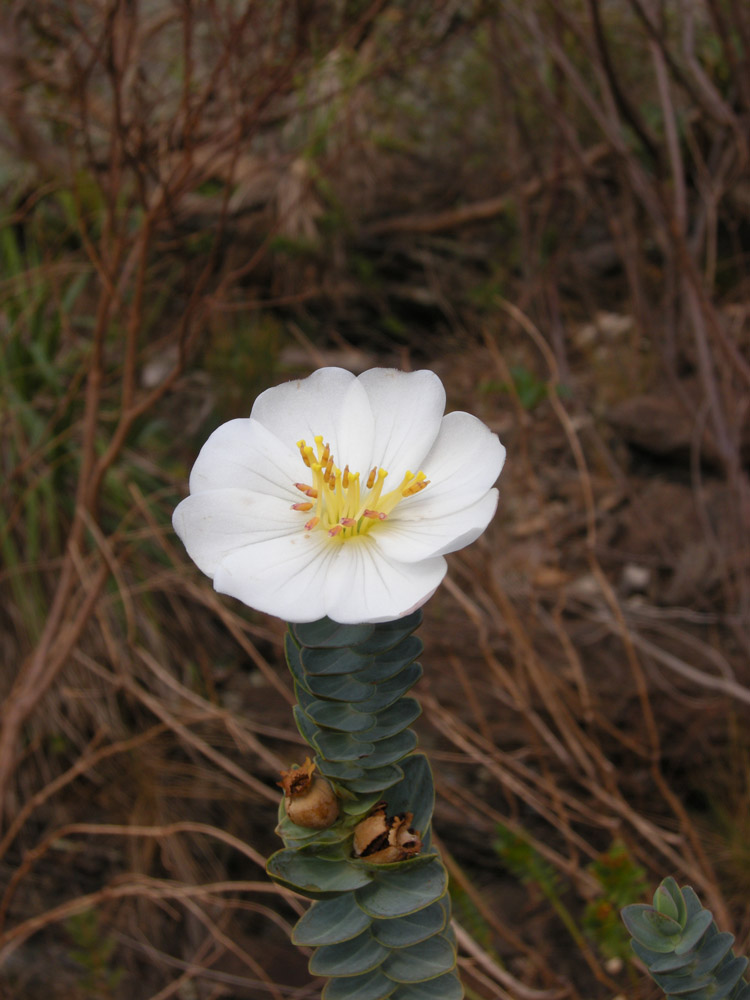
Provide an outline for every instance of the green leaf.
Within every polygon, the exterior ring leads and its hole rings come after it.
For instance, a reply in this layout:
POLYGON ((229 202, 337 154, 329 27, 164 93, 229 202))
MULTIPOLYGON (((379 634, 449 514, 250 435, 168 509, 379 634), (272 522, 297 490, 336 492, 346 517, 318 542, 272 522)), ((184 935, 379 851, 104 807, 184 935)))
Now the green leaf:
POLYGON ((670 909, 661 909, 661 907, 656 907, 662 911, 675 918, 682 928, 684 927, 688 918, 687 906, 682 893, 676 881, 673 877, 669 876, 663 880, 657 891, 661 890, 668 895, 670 899, 675 912, 670 909))
POLYGON ((342 802, 341 806, 342 810, 347 816, 356 817, 361 817, 367 815, 377 803, 380 797, 380 791, 379 789, 372 793, 361 795, 354 799, 342 802))
POLYGON ((721 1000, 721 998, 728 996, 742 978, 748 966, 748 959, 743 956, 738 956, 726 963, 715 975, 716 987, 715 1000, 721 1000))
POLYGON ((303 648, 300 652, 301 659, 304 670, 311 675, 322 676, 356 673, 362 673, 373 664, 372 658, 363 657, 359 656, 347 647, 332 649, 313 649, 303 648))
POLYGON ((356 652, 361 655, 376 655, 391 649, 414 632, 421 622, 423 612, 419 610, 410 615, 400 619, 382 623, 376 625, 372 636, 357 646, 356 652))
POLYGON ((354 625, 344 625, 337 623, 326 617, 315 622, 294 624, 289 627, 301 645, 309 647, 348 647, 366 642, 375 630, 375 626, 370 624, 354 625))
POLYGON ((713 928, 709 928, 697 954, 693 974, 700 975, 715 970, 728 954, 734 942, 734 937, 731 933, 725 932, 710 934, 713 928))
POLYGON ((386 976, 402 983, 414 983, 427 981, 452 970, 456 964, 456 953, 451 943, 443 936, 438 934, 418 944, 406 948, 393 951, 383 963, 382 970, 386 976))
POLYGON ((374 724, 362 733, 363 737, 372 742, 384 739, 404 729, 418 718, 422 710, 415 698, 403 698, 376 716, 374 724))
POLYGON ((285 636, 284 643, 285 655, 288 667, 296 683, 308 690, 307 681, 307 676, 302 664, 300 650, 291 634, 288 631, 285 636))
POLYGON ((369 930, 365 930, 357 937, 343 942, 319 947, 314 954, 309 963, 310 974, 331 977, 357 976, 371 971, 379 966, 388 954, 388 950, 372 937, 369 930))
POLYGON ((375 749, 375 744, 363 742, 348 734, 318 729, 311 738, 312 743, 324 758, 333 761, 359 761, 369 755, 375 749))
MULTIPOLYGON (((434 788, 432 774, 427 758, 422 754, 414 754, 403 760, 400 765, 404 773, 403 781, 391 788, 387 798, 389 814, 399 814, 410 812, 414 813, 413 826, 423 834, 429 826, 434 809, 434 788)), ((376 743, 376 751, 380 745, 376 743)))
POLYGON ((333 898, 314 903, 296 924, 291 935, 293 943, 299 946, 318 946, 339 943, 356 937, 371 925, 372 920, 357 904, 353 894, 344 894, 333 898))
MULTIPOLYGON (((338 702, 359 703, 371 699, 377 690, 376 685, 369 683, 363 683, 355 677, 348 674, 316 676, 307 674, 306 679, 306 686, 313 695, 321 699, 330 699, 338 702)), ((369 708, 365 710, 358 706, 359 711, 372 712, 369 708)))
MULTIPOLYGON (((419 680, 423 673, 423 668, 419 663, 413 662, 392 677, 376 684, 374 696, 359 705, 359 710, 366 712, 377 713, 390 706, 406 693, 419 680)), ((372 677, 369 669, 361 676, 372 677)))
POLYGON ((383 792, 401 780, 403 772, 399 765, 394 764, 384 767, 367 770, 364 776, 347 783, 347 788, 359 794, 366 794, 372 792, 383 792))
POLYGON ((445 893, 447 885, 447 873, 438 859, 430 865, 380 873, 370 871, 371 883, 356 892, 357 902, 365 912, 377 919, 388 919, 408 915, 424 908, 442 897, 445 893))
POLYGON ((665 885, 661 884, 656 889, 653 895, 653 905, 658 912, 671 918, 681 926, 684 926, 684 918, 686 918, 686 908, 678 889, 679 900, 682 905, 679 907, 671 892, 667 889, 665 885), (679 919, 682 912, 683 920, 679 919))
POLYGON ((698 896, 690 886, 684 886, 681 891, 686 905, 688 921, 703 909, 702 905, 698 896))
MULTIPOLYGON (((373 751, 368 757, 366 762, 368 767, 382 767, 399 761, 414 749, 417 744, 417 735, 411 730, 407 729, 388 738, 375 743, 373 751)), ((395 812, 401 812, 397 808, 395 812)))
POLYGON ((362 776, 366 773, 364 768, 357 764, 351 761, 330 761, 316 754, 315 760, 317 768, 323 775, 336 781, 341 781, 346 782, 362 776))
POLYGON ((659 974, 651 972, 652 977, 663 992, 675 996, 681 996, 694 993, 701 989, 709 987, 713 982, 713 977, 703 977, 699 980, 691 975, 659 974))
MULTIPOLYGON (((655 951, 644 946, 641 942, 632 937, 630 944, 632 949, 635 953, 644 963, 649 970, 653 967, 653 963, 661 958, 670 961, 674 958, 674 954, 671 950, 667 953, 655 951)), ((692 959, 688 958, 687 963, 689 964, 692 959)))
POLYGON ((394 992, 397 985, 376 969, 364 975, 348 978, 338 978, 329 980, 322 992, 322 1000, 384 1000, 394 992))
POLYGON ((655 960, 649 961, 636 949, 636 953, 643 959, 647 966, 650 973, 658 973, 673 972, 691 967, 689 971, 694 975, 694 969, 692 968, 694 961, 694 956, 690 955, 678 955, 673 952, 665 954, 658 954, 654 952, 649 953, 656 956, 655 960))
MULTIPOLYGON (((316 725, 346 733, 362 733, 366 731, 377 732, 377 716, 358 712, 345 705, 317 700, 311 700, 306 706, 300 698, 300 702, 306 714, 316 725)), ((367 735, 368 742, 373 742, 373 738, 367 735)))
POLYGON ((270 876, 289 887, 304 891, 334 893, 356 890, 368 885, 372 880, 372 875, 363 868, 354 866, 342 860, 329 860, 303 854, 298 851, 284 849, 271 856, 267 863, 266 869, 270 876))
POLYGON ((677 954, 684 954, 692 950, 703 936, 714 920, 712 914, 709 910, 704 909, 688 919, 687 925, 679 942, 674 949, 677 954))
POLYGON ((656 932, 664 937, 680 937, 682 929, 678 923, 670 917, 657 911, 651 907, 647 907, 643 913, 643 920, 656 932))
POLYGON ((375 938, 388 948, 398 949, 419 943, 444 929, 448 918, 448 911, 444 898, 412 914, 395 919, 375 921, 371 927, 371 932, 375 938))
POLYGON ((322 731, 317 728, 311 719, 306 716, 301 706, 295 705, 292 710, 298 730, 306 743, 314 745, 314 739, 322 731))
POLYGON ((630 904, 622 909, 621 916, 628 930, 633 937, 648 948, 656 952, 666 953, 674 951, 679 938, 680 927, 673 921, 656 913, 652 908, 641 904, 630 904), (665 937, 661 930, 655 929, 651 921, 653 918, 646 915, 653 915, 663 921, 667 921, 678 929, 675 934, 665 937))
POLYGON ((411 636, 402 643, 393 649, 381 654, 374 660, 370 660, 368 667, 364 672, 364 677, 367 681, 380 684, 392 677, 411 663, 420 655, 423 649, 423 644, 420 639, 415 636, 411 636))
POLYGON ((456 972, 449 972, 444 975, 426 982, 400 986, 393 996, 393 1000, 462 1000, 465 993, 456 972))

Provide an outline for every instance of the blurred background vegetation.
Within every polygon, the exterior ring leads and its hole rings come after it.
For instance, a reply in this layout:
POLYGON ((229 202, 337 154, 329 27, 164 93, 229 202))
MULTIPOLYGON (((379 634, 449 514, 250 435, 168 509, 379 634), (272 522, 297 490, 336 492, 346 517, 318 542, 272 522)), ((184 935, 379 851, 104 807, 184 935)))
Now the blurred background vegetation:
POLYGON ((169 521, 201 442, 223 420, 248 414, 257 391, 322 365, 432 367, 446 382, 450 407, 479 414, 509 447, 498 516, 483 540, 451 558, 449 579, 426 608, 420 737, 437 773, 436 827, 450 870, 467 996, 540 1000, 654 996, 654 988, 633 963, 617 913, 668 873, 693 886, 741 948, 750 930, 750 490, 750 176, 750 8, 740 0, 7 0, 0 9, 0 664, 0 996, 25 1000, 136 1000, 315 997, 319 989, 287 935, 301 905, 266 881, 262 860, 274 850, 278 770, 301 758, 282 653, 283 626, 214 593, 175 540, 169 521))

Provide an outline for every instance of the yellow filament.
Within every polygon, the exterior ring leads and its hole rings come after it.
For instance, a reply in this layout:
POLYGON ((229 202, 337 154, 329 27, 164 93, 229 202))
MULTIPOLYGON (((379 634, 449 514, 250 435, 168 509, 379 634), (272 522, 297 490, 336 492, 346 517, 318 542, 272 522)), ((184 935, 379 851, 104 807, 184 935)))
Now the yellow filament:
POLYGON ((292 504, 292 509, 307 512, 315 510, 304 526, 308 532, 320 527, 332 538, 342 542, 347 539, 367 534, 377 522, 386 520, 401 500, 417 494, 430 484, 423 472, 414 473, 408 469, 397 487, 384 494, 383 490, 389 472, 375 465, 368 474, 363 488, 360 472, 352 472, 347 464, 342 470, 337 467, 329 443, 324 443, 323 435, 315 435, 313 448, 303 439, 296 443, 305 466, 312 472, 312 483, 295 482, 294 487, 311 500, 292 504))

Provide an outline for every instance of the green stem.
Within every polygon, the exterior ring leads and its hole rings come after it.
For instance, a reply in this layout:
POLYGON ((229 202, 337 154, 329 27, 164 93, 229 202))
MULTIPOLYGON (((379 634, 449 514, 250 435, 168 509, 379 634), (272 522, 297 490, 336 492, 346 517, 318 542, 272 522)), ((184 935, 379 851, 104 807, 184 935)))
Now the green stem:
POLYGON ((425 755, 413 752, 418 740, 409 727, 421 711, 417 702, 406 695, 423 671, 416 661, 423 644, 412 635, 422 619, 420 611, 401 620, 374 625, 342 626, 328 620, 290 627, 287 639, 287 657, 298 701, 294 711, 299 730, 310 747, 319 772, 329 780, 341 803, 338 821, 323 831, 292 824, 281 802, 279 830, 286 847, 268 859, 268 874, 280 883, 316 901, 295 927, 292 938, 299 946, 315 947, 309 970, 328 979, 323 991, 324 1000, 459 1000, 464 994, 456 970, 456 941, 451 929, 446 870, 430 839, 435 787, 425 755), (376 863, 354 853, 354 829, 384 801, 386 818, 400 817, 421 835, 421 852, 389 863, 376 863))

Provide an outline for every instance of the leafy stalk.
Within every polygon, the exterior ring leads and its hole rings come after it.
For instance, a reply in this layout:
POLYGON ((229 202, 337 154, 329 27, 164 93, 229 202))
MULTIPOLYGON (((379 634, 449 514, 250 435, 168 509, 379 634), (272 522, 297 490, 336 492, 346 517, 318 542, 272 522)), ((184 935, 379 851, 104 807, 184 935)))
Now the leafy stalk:
POLYGON ((672 877, 668 877, 655 890, 652 906, 634 903, 622 909, 622 918, 632 937, 632 948, 645 965, 651 977, 664 992, 668 1000, 750 1000, 750 985, 744 977, 748 964, 748 958, 735 956, 732 950, 734 936, 727 932, 719 932, 710 911, 702 907, 698 897, 690 886, 680 888, 672 877))
POLYGON ((383 624, 346 626, 324 619, 314 623, 290 626, 285 647, 298 701, 294 711, 299 730, 313 751, 317 771, 329 781, 340 801, 338 820, 323 830, 293 824, 281 802, 278 828, 286 846, 268 859, 268 873, 276 881, 316 901, 293 929, 294 943, 315 948, 310 964, 311 974, 328 977, 322 1000, 461 1000, 463 992, 456 970, 456 942, 451 928, 446 869, 429 839, 435 791, 425 755, 413 752, 417 739, 408 727, 420 713, 417 701, 405 695, 423 673, 416 660, 423 643, 412 634, 422 619, 419 611, 405 618, 383 624), (407 822, 419 835, 422 850, 395 861, 376 863, 376 852, 355 854, 355 830, 360 844, 368 815, 375 826, 384 814, 390 821, 407 822))

